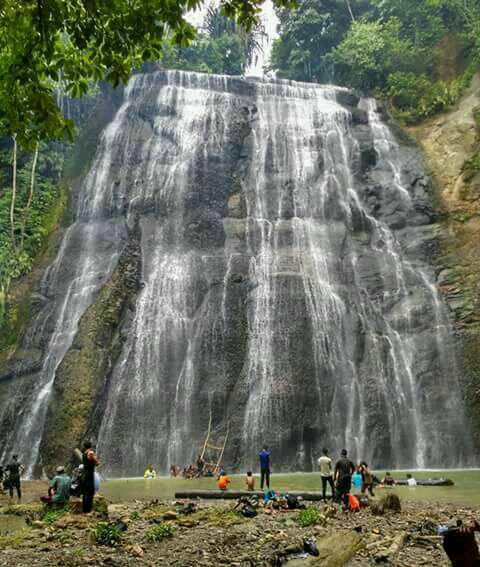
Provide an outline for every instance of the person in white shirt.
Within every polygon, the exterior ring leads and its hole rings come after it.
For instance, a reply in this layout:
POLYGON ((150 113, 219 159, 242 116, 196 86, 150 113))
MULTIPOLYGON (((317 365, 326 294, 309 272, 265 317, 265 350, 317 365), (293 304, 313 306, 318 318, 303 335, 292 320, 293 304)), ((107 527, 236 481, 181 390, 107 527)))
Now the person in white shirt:
POLYGON ((407 484, 410 488, 411 487, 417 486, 417 482, 415 478, 413 478, 411 474, 407 474, 407 484))
POLYGON ((331 498, 334 499, 335 495, 335 491, 333 478, 332 471, 332 459, 328 455, 328 449, 324 448, 322 450, 322 456, 318 459, 318 463, 320 468, 320 472, 322 483, 322 498, 326 503, 326 491, 327 483, 330 485, 332 493, 331 498))

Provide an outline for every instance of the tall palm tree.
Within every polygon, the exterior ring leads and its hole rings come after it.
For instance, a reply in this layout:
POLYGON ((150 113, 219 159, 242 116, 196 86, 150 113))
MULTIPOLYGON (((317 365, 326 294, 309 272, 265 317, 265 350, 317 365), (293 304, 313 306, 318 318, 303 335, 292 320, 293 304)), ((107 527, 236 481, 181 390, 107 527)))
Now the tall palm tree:
POLYGON ((221 9, 218 5, 213 3, 208 6, 206 11, 203 23, 203 29, 211 39, 217 39, 226 33, 235 33, 240 37, 244 46, 245 54, 247 62, 250 66, 258 54, 263 53, 263 45, 267 37, 263 24, 258 24, 253 28, 251 32, 247 32, 233 20, 228 18, 222 14, 221 9))

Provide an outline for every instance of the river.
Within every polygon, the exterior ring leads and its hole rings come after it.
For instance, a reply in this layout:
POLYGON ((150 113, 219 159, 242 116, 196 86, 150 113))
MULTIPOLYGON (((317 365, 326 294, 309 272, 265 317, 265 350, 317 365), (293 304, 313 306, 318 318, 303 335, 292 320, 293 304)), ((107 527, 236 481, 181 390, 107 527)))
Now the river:
MULTIPOLYGON (((410 471, 415 478, 450 478, 455 482, 455 486, 445 487, 397 487, 393 489, 403 498, 411 500, 422 500, 435 501, 439 503, 455 503, 460 505, 480 506, 480 469, 456 470, 439 471, 410 471)), ((215 479, 205 478, 192 480, 176 479, 162 477, 155 480, 147 480, 136 478, 110 480, 102 482, 101 491, 110 501, 145 500, 156 498, 163 499, 173 499, 175 491, 198 489, 216 489, 215 479)), ((273 489, 283 492, 290 490, 320 490, 319 473, 273 474, 271 483, 273 489)), ((244 475, 232 475, 230 489, 244 489, 244 475)), ((397 471, 392 473, 395 478, 405 478, 405 471, 397 471)), ((386 490, 378 488, 376 493, 381 494, 386 490)), ((377 476, 381 477, 384 471, 376 472, 377 476)), ((256 488, 260 480, 256 476, 256 488)))

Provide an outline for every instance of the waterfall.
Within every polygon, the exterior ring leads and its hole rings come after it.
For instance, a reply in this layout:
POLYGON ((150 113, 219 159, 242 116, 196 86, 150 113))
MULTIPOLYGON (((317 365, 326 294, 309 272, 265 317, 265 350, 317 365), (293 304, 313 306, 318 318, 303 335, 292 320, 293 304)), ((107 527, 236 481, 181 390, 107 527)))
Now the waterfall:
POLYGON ((162 470, 192 462, 202 443, 210 414, 216 436, 222 437, 229 423, 230 435, 225 457, 228 466, 253 466, 260 445, 270 444, 278 468, 310 467, 322 445, 336 452, 345 447, 355 459, 363 458, 377 466, 418 467, 461 465, 468 457, 459 370, 449 315, 435 285, 433 269, 416 244, 420 234, 430 231, 429 194, 418 180, 424 175, 414 150, 398 144, 373 100, 362 100, 340 87, 275 80, 256 80, 171 71, 134 75, 125 91, 124 102, 102 136, 96 157, 76 199, 76 220, 66 232, 56 260, 45 274, 42 289, 49 301, 29 326, 23 346, 44 351, 40 371, 12 382, 0 415, 3 426, 3 460, 15 449, 32 470, 36 462, 57 368, 77 336, 79 320, 113 271, 126 241, 128 223, 138 217, 141 234, 142 282, 131 317, 123 321, 124 344, 108 378, 96 445, 108 475, 137 475, 148 461, 162 470))

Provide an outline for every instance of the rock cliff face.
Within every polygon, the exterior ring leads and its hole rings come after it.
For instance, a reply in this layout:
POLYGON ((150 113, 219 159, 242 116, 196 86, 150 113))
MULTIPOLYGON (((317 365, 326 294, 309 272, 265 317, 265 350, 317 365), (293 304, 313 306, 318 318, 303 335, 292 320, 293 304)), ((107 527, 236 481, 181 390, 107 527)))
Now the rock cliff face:
POLYGON ((473 421, 476 446, 480 445, 480 74, 476 74, 470 87, 456 108, 449 112, 434 118, 410 130, 423 149, 427 166, 435 181, 441 215, 439 226, 439 247, 436 259, 437 282, 454 317, 457 338, 460 349, 466 386, 465 392, 466 406, 473 421))
POLYGON ((45 302, 27 330, 21 350, 9 360, 0 411, 4 457, 15 448, 32 470, 69 457, 72 447, 87 435, 95 437, 107 474, 136 475, 147 461, 163 469, 192 460, 202 444, 211 414, 215 437, 221 439, 229 431, 225 462, 229 467, 252 466, 260 443, 271 445, 277 468, 310 468, 323 444, 335 451, 347 446, 354 458, 364 458, 377 466, 438 466, 467 464, 471 450, 463 416, 461 373, 449 314, 435 286, 432 261, 438 252, 438 229, 433 212, 429 179, 424 174, 415 147, 395 138, 374 100, 361 100, 346 89, 306 84, 246 80, 172 71, 136 75, 130 82, 122 105, 101 137, 94 163, 74 201, 75 222, 68 229, 56 259, 43 278, 41 289, 45 302))

